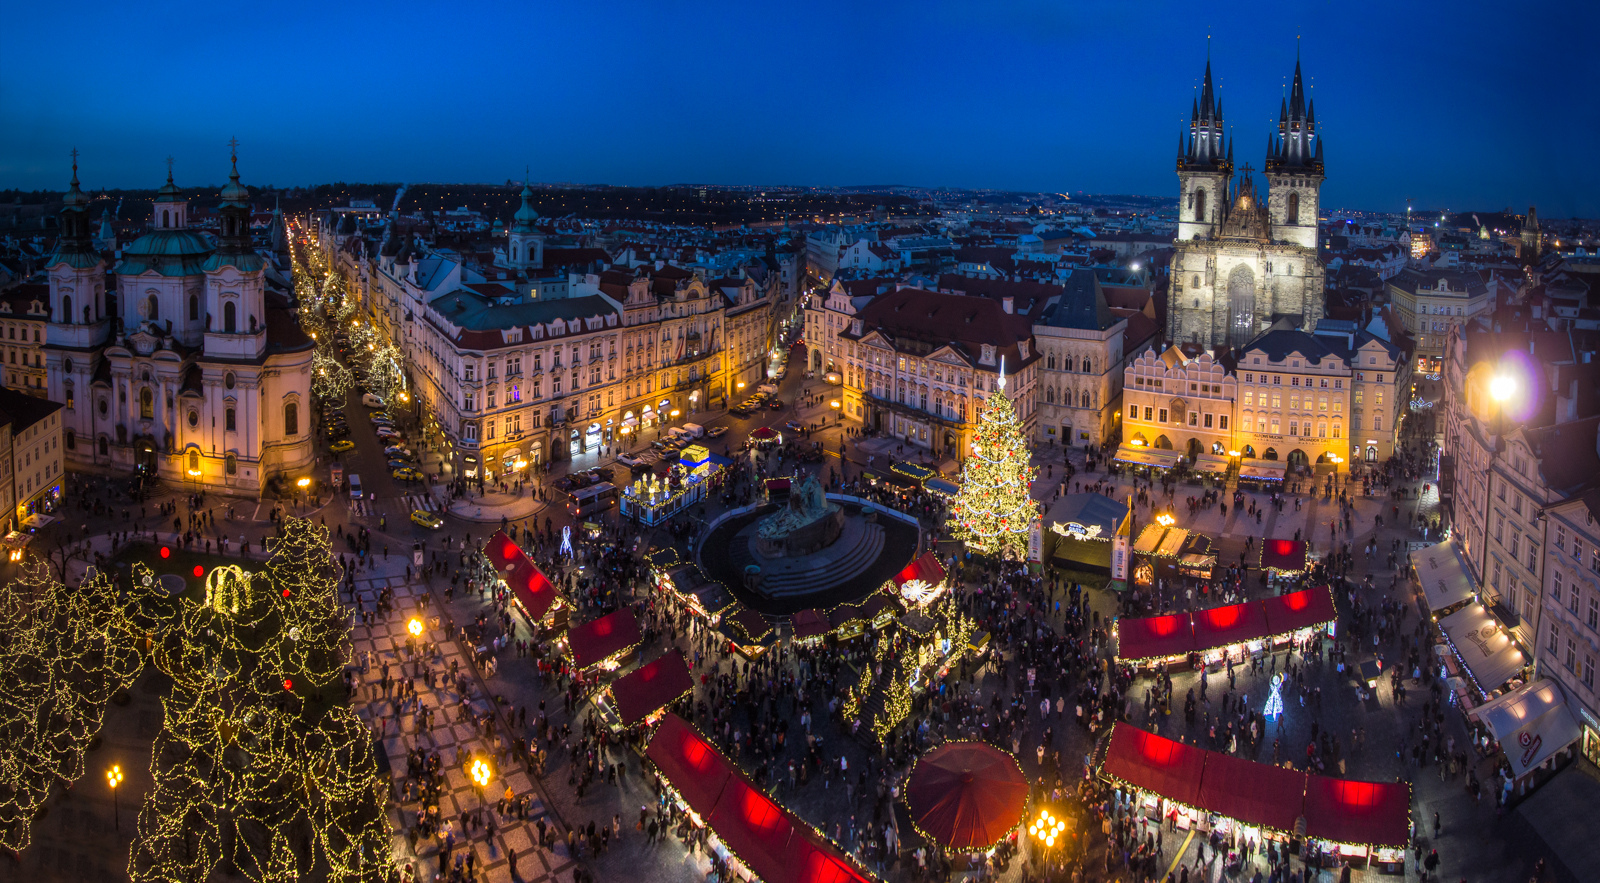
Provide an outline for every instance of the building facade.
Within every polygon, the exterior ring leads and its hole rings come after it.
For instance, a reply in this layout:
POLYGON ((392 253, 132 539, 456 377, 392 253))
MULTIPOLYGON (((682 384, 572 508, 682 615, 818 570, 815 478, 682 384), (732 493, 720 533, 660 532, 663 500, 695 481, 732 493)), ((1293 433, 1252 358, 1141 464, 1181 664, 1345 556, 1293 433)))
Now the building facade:
POLYGON ((1449 335, 1492 309, 1488 288, 1478 273, 1443 269, 1427 269, 1408 267, 1386 282, 1385 287, 1398 319, 1415 334, 1417 367, 1425 373, 1437 373, 1440 369, 1449 335))
POLYGON ((1280 117, 1278 136, 1269 139, 1266 165, 1269 192, 1258 195, 1249 166, 1235 185, 1231 140, 1225 140, 1220 98, 1215 95, 1208 61, 1199 99, 1192 111, 1187 141, 1180 133, 1177 167, 1179 182, 1179 221, 1169 300, 1167 337, 1171 342, 1239 348, 1278 319, 1289 318, 1295 326, 1314 331, 1323 314, 1325 274, 1316 243, 1320 186, 1323 180, 1323 150, 1316 129, 1314 105, 1306 103, 1298 61, 1290 96, 1280 117))
POLYGON ((1041 355, 1037 396, 1039 443, 1078 446, 1096 446, 1111 441, 1120 426, 1120 401, 1125 373, 1124 348, 1128 320, 1111 313, 1096 274, 1086 269, 1073 272, 1056 303, 1047 307, 1032 329, 1041 355))

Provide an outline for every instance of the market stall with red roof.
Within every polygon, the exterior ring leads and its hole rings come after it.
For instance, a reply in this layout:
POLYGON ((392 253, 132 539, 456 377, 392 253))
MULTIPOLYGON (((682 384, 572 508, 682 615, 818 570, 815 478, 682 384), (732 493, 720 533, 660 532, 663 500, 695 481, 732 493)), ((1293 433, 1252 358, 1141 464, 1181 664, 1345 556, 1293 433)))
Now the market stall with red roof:
POLYGON ((815 643, 820 641, 828 634, 832 627, 826 615, 819 610, 811 608, 796 612, 791 618, 794 640, 799 643, 815 643))
POLYGON ((1285 635, 1302 630, 1325 627, 1337 620, 1337 613, 1331 589, 1323 585, 1281 595, 1269 596, 1261 600, 1270 633, 1274 635, 1285 635))
POLYGON ((1411 788, 1404 782, 1372 782, 1332 778, 1311 774, 1306 776, 1304 810, 1307 836, 1338 844, 1404 847, 1409 839, 1411 788))
POLYGON ((570 628, 566 638, 569 653, 575 666, 581 671, 596 666, 615 663, 618 658, 636 648, 642 641, 642 632, 632 609, 624 608, 613 613, 570 628))
POLYGON ((1116 645, 1115 654, 1119 661, 1141 661, 1167 659, 1185 656, 1195 649, 1193 627, 1190 615, 1185 613, 1148 617, 1123 617, 1116 621, 1115 637, 1116 645))
POLYGON ((696 826, 708 826, 714 836, 709 847, 764 883, 870 883, 875 879, 818 831, 762 791, 687 721, 669 712, 647 746, 644 755, 655 765, 670 793, 678 800, 696 826))
POLYGON ((914 560, 892 578, 893 590, 908 604, 915 607, 925 606, 940 595, 944 587, 945 571, 936 554, 929 550, 914 560))
POLYGON ((1193 746, 1167 739, 1120 722, 1113 726, 1101 768, 1104 774, 1134 787, 1154 792, 1168 799, 1192 806, 1198 805, 1206 752, 1193 746))
POLYGON ((1281 832, 1292 832, 1301 813, 1305 786, 1305 773, 1269 764, 1255 762, 1223 753, 1207 752, 1197 805, 1253 826, 1269 828, 1281 832))
POLYGON ((539 623, 558 606, 561 598, 553 584, 511 538, 503 531, 496 531, 486 543, 485 554, 511 593, 513 600, 530 623, 539 623))
POLYGON ((1255 601, 1197 610, 1192 616, 1196 649, 1207 649, 1237 645, 1259 640, 1269 634, 1267 620, 1263 606, 1255 601))
POLYGON ((913 823, 921 834, 945 848, 967 852, 987 850, 1009 835, 1022 822, 1029 794, 1029 784, 1014 756, 981 742, 957 741, 944 744, 918 759, 906 783, 906 799, 913 823))
POLYGON ((692 674, 680 650, 672 649, 651 662, 618 679, 609 688, 617 715, 623 726, 632 726, 646 720, 674 701, 692 691, 694 684, 692 674))
POLYGON ((1304 540, 1264 539, 1261 546, 1260 566, 1264 569, 1287 575, 1301 573, 1307 569, 1308 557, 1308 545, 1304 540))

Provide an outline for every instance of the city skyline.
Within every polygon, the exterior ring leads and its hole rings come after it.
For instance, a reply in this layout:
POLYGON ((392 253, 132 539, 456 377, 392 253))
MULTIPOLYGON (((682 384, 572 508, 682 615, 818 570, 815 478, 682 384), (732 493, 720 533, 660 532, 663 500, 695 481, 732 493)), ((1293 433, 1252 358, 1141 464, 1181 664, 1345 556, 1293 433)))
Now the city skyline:
POLYGON ((259 22, 232 11, 185 5, 135 12, 105 3, 70 17, 46 5, 20 9, 1 63, 0 187, 60 190, 66 185, 70 149, 78 148, 86 188, 155 188, 173 155, 179 186, 219 184, 227 178, 227 139, 242 140, 241 172, 248 183, 299 186, 336 181, 501 182, 531 171, 534 181, 629 185, 705 184, 833 187, 884 184, 939 188, 1171 195, 1174 145, 1209 56, 1240 166, 1258 167, 1299 52, 1326 144, 1329 172, 1324 204, 1329 209, 1404 210, 1407 197, 1428 208, 1490 211, 1536 204, 1546 218, 1600 216, 1600 175, 1583 159, 1600 126, 1594 115, 1578 113, 1583 9, 1571 9, 1572 28, 1462 14, 1414 33, 1375 30, 1359 17, 1329 17, 1316 5, 1250 5, 1223 21, 1181 6, 1075 9, 1025 2, 986 8, 949 4, 917 11, 820 5, 791 21, 764 7, 731 7, 690 16, 643 6, 540 10, 536 21, 509 4, 487 4, 465 21, 443 20, 424 6, 326 10, 259 22), (17 41, 15 34, 74 33, 78 62, 57 64, 58 40, 17 41), (130 76, 129 66, 169 66, 172 72, 130 76), (160 44, 178 51, 141 53, 160 44))

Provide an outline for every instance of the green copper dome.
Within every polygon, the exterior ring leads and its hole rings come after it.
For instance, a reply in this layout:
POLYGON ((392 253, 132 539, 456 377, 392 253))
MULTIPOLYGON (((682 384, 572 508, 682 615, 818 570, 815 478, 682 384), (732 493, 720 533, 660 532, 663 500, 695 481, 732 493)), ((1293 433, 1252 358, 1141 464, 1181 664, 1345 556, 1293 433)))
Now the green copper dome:
POLYGON ((163 276, 184 276, 201 275, 204 271, 204 261, 213 252, 213 247, 201 234, 185 229, 161 229, 152 231, 140 237, 123 250, 123 261, 116 272, 128 275, 139 275, 152 270, 163 276))

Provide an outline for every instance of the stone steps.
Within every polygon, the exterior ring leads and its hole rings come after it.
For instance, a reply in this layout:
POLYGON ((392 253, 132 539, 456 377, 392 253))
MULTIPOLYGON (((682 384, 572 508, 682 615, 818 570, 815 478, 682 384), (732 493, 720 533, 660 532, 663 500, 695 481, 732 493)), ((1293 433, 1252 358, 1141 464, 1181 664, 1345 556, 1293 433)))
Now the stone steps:
MULTIPOLYGON (((886 541, 885 532, 879 524, 868 524, 856 537, 855 544, 840 550, 840 544, 850 541, 848 536, 825 551, 836 554, 808 556, 803 565, 798 560, 792 570, 784 567, 784 561, 769 562, 763 569, 763 581, 758 591, 774 598, 810 592, 840 584, 862 572, 883 553, 886 541)), ((741 569, 755 560, 745 543, 733 543, 729 555, 741 569)))

